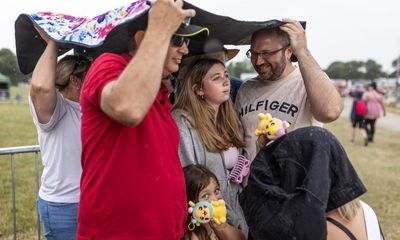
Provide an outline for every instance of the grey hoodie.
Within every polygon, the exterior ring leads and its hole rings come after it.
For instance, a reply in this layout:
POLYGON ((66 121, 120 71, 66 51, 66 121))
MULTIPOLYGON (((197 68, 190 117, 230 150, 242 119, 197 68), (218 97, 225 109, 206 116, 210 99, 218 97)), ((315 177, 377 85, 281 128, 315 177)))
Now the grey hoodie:
POLYGON ((190 124, 190 120, 191 118, 186 111, 179 109, 173 111, 172 114, 179 129, 180 136, 179 153, 180 160, 183 167, 193 164, 200 164, 205 166, 215 174, 220 184, 221 192, 227 206, 227 220, 229 224, 242 230, 247 235, 248 228, 244 216, 243 212, 239 204, 238 197, 242 189, 241 185, 228 180, 229 172, 225 167, 223 152, 216 153, 207 151, 196 129, 192 128, 190 124))

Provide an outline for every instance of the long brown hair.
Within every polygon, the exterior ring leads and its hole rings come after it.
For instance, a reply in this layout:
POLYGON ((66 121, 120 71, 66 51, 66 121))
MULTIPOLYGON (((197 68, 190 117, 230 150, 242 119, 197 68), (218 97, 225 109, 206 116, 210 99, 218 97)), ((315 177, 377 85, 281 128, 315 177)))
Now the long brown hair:
MULTIPOLYGON (((200 165, 189 165, 183 169, 184 173, 185 180, 186 186, 187 200, 196 203, 199 201, 199 197, 200 193, 203 189, 209 185, 212 179, 219 185, 218 180, 214 173, 204 166, 200 165)), ((205 228, 202 225, 194 227, 196 228, 185 235, 183 239, 190 239, 190 234, 194 233, 201 240, 206 240, 210 239, 205 228)), ((191 216, 189 213, 187 221, 188 226, 191 222, 191 216)))
POLYGON ((211 152, 218 152, 226 150, 233 145, 236 147, 244 147, 245 143, 241 135, 240 124, 232 103, 231 98, 221 104, 218 111, 217 116, 215 121, 215 111, 206 101, 196 94, 193 88, 194 84, 202 88, 203 84, 203 80, 208 72, 214 65, 219 64, 226 66, 221 61, 214 59, 199 59, 191 64, 187 69, 183 76, 177 80, 176 93, 176 101, 173 109, 184 109, 191 117, 191 126, 197 130, 207 150, 211 152))

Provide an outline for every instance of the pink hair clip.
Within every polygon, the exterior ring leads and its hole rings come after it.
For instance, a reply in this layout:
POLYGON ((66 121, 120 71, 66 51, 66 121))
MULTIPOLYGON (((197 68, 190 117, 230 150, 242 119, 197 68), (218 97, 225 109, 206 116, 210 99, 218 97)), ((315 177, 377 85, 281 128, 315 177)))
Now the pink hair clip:
POLYGON ((244 177, 248 175, 250 166, 250 161, 242 155, 239 155, 237 163, 235 165, 231 171, 229 178, 232 182, 239 183, 241 183, 242 182, 244 177))

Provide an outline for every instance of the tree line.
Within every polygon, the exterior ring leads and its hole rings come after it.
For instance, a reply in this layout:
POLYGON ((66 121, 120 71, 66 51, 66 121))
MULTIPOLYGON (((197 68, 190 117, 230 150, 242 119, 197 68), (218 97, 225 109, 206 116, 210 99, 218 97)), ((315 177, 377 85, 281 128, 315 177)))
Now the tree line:
MULTIPOLYGON (((347 62, 337 61, 331 63, 325 71, 332 79, 343 79, 347 80, 352 79, 365 79, 374 80, 379 78, 392 77, 396 77, 396 72, 388 73, 382 71, 382 66, 373 60, 370 59, 366 61, 351 61, 347 62)), ((0 51, 0 73, 9 77, 13 85, 16 85, 20 82, 27 82, 31 75, 25 75, 20 72, 18 65, 16 55, 9 49, 3 47, 0 51)), ((253 73, 255 72, 248 58, 241 61, 229 63, 227 67, 230 75, 239 77, 243 73, 253 73)), ((395 69, 398 65, 400 57, 392 61, 392 65, 395 69)))
MULTIPOLYGON (((333 79, 343 79, 347 80, 352 79, 362 79, 375 80, 381 78, 392 77, 396 77, 396 72, 389 73, 382 71, 382 66, 375 61, 370 59, 366 61, 352 61, 346 62, 336 61, 330 64, 326 70, 325 70, 328 75, 333 79)), ((397 61, 395 60, 392 64, 393 67, 396 67, 397 61)))
MULTIPOLYGON (((396 75, 396 71, 389 73, 382 71, 382 66, 375 61, 370 59, 366 61, 347 61, 349 62, 336 61, 330 64, 324 71, 328 74, 330 78, 335 79, 343 79, 347 80, 352 79, 364 79, 375 80, 380 78, 395 77, 396 75)), ((239 77, 243 73, 251 73, 255 72, 249 60, 245 58, 245 60, 239 62, 235 62, 229 63, 228 68, 229 74, 239 77)), ((399 58, 393 61, 392 64, 393 68, 399 67, 398 63, 400 56, 399 58)))
POLYGON ((6 48, 2 48, 1 50, 0 48, 0 73, 9 77, 12 85, 16 85, 20 82, 27 82, 28 80, 31 76, 29 75, 24 75, 24 74, 20 72, 18 65, 16 56, 11 50, 6 48))

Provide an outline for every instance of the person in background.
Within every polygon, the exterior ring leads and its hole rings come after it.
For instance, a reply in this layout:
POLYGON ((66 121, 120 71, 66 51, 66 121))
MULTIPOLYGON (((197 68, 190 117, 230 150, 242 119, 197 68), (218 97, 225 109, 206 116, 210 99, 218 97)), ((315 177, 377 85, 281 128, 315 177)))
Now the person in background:
MULTIPOLYGON (((194 203, 201 201, 208 201, 208 202, 220 200, 222 197, 220 190, 220 186, 217 177, 208 169, 201 165, 189 165, 183 169, 185 178, 187 198, 188 200, 194 203)), ((197 226, 192 230, 186 233, 184 240, 194 240, 196 239, 201 240, 216 239, 225 240, 245 239, 244 235, 241 231, 226 223, 218 224, 212 221, 211 222, 197 226)), ((188 217, 187 225, 191 224, 191 213, 188 217)))
POLYGON ((377 86, 375 82, 373 82, 368 86, 368 90, 363 94, 362 99, 366 102, 367 106, 367 111, 365 117, 365 128, 367 132, 369 142, 373 142, 375 133, 375 126, 377 119, 381 117, 381 113, 383 113, 383 116, 386 116, 386 111, 384 103, 384 98, 382 94, 377 90, 377 86))
POLYGON ((195 15, 194 9, 182 9, 183 0, 158 0, 153 2, 148 14, 146 31, 130 29, 132 36, 129 52, 121 54, 106 53, 99 56, 94 62, 88 73, 83 87, 82 108, 82 164, 81 197, 78 221, 78 239, 122 239, 126 240, 153 239, 180 239, 186 231, 187 206, 184 177, 178 154, 179 133, 171 113, 171 105, 168 99, 168 89, 163 80, 170 78, 172 73, 178 71, 183 56, 188 53, 189 38, 197 37, 204 40, 208 34, 208 29, 192 25, 183 26, 182 21, 195 15))
POLYGON ((241 85, 236 98, 235 107, 244 129, 244 134, 247 145, 246 150, 247 157, 251 160, 256 156, 256 139, 261 146, 267 144, 267 138, 262 134, 258 139, 254 132, 257 126, 259 113, 269 113, 274 117, 290 123, 288 131, 307 126, 315 125, 320 126, 324 123, 332 122, 338 118, 343 109, 343 100, 328 76, 323 71, 308 49, 305 31, 299 22, 291 19, 283 19, 283 24, 279 27, 262 29, 253 33, 250 48, 246 53, 258 75, 256 78, 248 80, 241 85), (291 60, 294 55, 298 60, 298 66, 292 64, 291 60))
POLYGON ((16 94, 15 99, 17 104, 20 104, 22 101, 22 96, 20 92, 16 92, 16 94))
POLYGON ((80 195, 81 161, 81 143, 80 139, 81 119, 80 102, 82 84, 91 62, 82 56, 70 55, 65 56, 57 62, 58 50, 58 45, 40 30, 38 32, 47 45, 33 72, 31 85, 29 91, 29 107, 37 130, 43 165, 43 171, 41 179, 41 184, 38 195, 38 209, 44 235, 49 240, 70 240, 75 239, 77 230, 78 203, 80 195))
POLYGON ((213 172, 217 177, 220 184, 222 196, 226 203, 228 212, 227 219, 228 223, 233 226, 240 229, 247 235, 247 227, 240 205, 239 207, 238 196, 242 188, 241 181, 232 181, 238 178, 232 178, 235 166, 240 166, 244 159, 240 156, 241 148, 246 145, 241 136, 240 123, 234 110, 232 102, 230 98, 230 83, 224 63, 216 59, 211 59, 205 58, 197 61, 191 64, 183 77, 178 79, 177 88, 176 102, 173 107, 173 116, 179 129, 180 137, 179 154, 182 166, 185 167, 191 164, 199 164, 205 166, 213 172))
POLYGON ((357 125, 360 130, 361 136, 362 136, 364 145, 367 146, 368 144, 367 134, 365 126, 366 125, 365 121, 365 117, 366 105, 365 100, 364 102, 362 98, 364 93, 364 89, 362 85, 361 84, 357 84, 355 90, 350 94, 353 98, 352 108, 351 109, 350 118, 352 126, 351 137, 350 139, 351 143, 355 143, 357 125), (360 108, 364 108, 365 110, 358 110, 357 112, 357 107, 360 108), (363 102, 358 102, 358 101, 362 101, 363 102), (363 112, 365 113, 360 113, 363 112))

